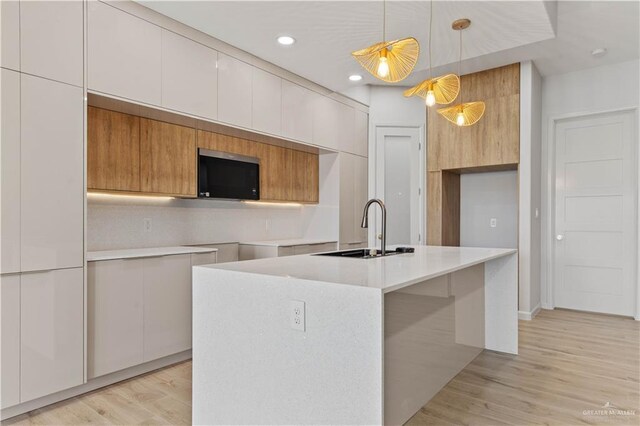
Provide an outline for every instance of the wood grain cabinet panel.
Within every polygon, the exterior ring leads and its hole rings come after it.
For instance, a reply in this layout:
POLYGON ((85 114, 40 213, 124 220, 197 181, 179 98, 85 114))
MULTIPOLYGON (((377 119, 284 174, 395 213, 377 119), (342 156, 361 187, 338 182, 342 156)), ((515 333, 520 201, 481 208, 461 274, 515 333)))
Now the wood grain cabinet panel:
POLYGON ((2 0, 0 3, 0 67, 16 70, 20 70, 20 4, 18 0, 2 0))
POLYGON ((21 213, 20 208, 21 198, 20 175, 21 158, 20 117, 20 73, 1 68, 1 76, 0 91, 1 105, 0 132, 1 136, 0 159, 0 273, 20 272, 20 233, 21 213))
POLYGON ((20 45, 21 71, 27 73, 78 86, 83 86, 83 34, 84 17, 83 2, 77 1, 44 1, 21 1, 20 6, 20 45))
POLYGON ((158 121, 140 118, 140 154, 141 188, 142 192, 164 194, 180 196, 196 196, 196 129, 180 126, 158 121))
POLYGON ((260 144, 259 152, 260 166, 260 199, 272 201, 288 201, 292 200, 292 171, 293 167, 292 156, 292 150, 266 144, 260 144))
POLYGON ((293 175, 292 182, 292 190, 291 199, 297 201, 308 203, 317 203, 319 200, 319 166, 318 155, 301 151, 293 150, 292 155, 292 171, 293 175))
POLYGON ((20 365, 21 375, 21 403, 31 400, 79 385, 83 383, 84 357, 83 268, 74 268, 22 274, 20 306, 21 318, 21 361, 20 365))
POLYGON ((128 191, 140 191, 140 117, 106 110, 89 106, 88 111, 87 176, 87 187, 90 189, 128 191))

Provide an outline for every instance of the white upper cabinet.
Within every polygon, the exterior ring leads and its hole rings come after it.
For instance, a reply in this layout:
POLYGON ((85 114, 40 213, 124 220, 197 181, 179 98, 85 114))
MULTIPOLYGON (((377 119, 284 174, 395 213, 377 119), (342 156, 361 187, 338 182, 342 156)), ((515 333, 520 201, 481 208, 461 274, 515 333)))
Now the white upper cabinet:
POLYGON ((68 269, 22 274, 21 279, 20 315, 21 327, 20 335, 21 359, 20 367, 21 373, 21 403, 82 384, 84 369, 84 327, 83 268, 68 269))
POLYGON ((253 67, 246 63, 224 54, 219 53, 218 58, 218 117, 219 121, 247 128, 251 128, 252 124, 252 89, 253 67))
POLYGON ((20 47, 21 71, 27 73, 79 86, 83 86, 83 1, 21 1, 20 6, 20 47))
POLYGON ((282 79, 282 136, 295 140, 308 143, 312 143, 313 139, 313 113, 314 101, 319 95, 314 92, 296 84, 282 79))
POLYGON ((161 105, 161 28, 99 1, 88 1, 88 86, 90 90, 106 93, 153 105, 161 105))
POLYGON ((20 70, 20 4, 18 0, 2 0, 0 3, 0 66, 6 68, 16 70, 20 70))
POLYGON ((353 107, 337 102, 338 118, 338 122, 337 126, 338 134, 338 148, 342 151, 350 152, 356 154, 355 143, 355 112, 353 107))
POLYGON ((253 92, 252 101, 252 128, 258 131, 276 135, 282 135, 282 79, 272 74, 255 67, 253 67, 252 80, 252 88, 253 92))
POLYGON ((0 275, 0 310, 2 317, 0 321, 0 369, 2 376, 0 383, 0 393, 2 397, 0 400, 0 410, 20 403, 20 274, 14 274, 12 275, 0 275))
POLYGON ((217 66, 217 52, 203 45, 169 31, 162 29, 162 106, 174 110, 210 119, 217 120, 217 87, 218 83, 217 66))
POLYGON ((313 115, 313 143, 320 146, 336 150, 339 150, 340 142, 340 133, 339 128, 341 120, 340 115, 341 112, 340 103, 330 98, 323 96, 318 96, 314 102, 313 115))
POLYGON ((358 155, 364 156, 368 156, 368 114, 359 110, 355 110, 355 126, 354 149, 354 153, 358 155))
POLYGON ((25 271, 78 267, 83 266, 83 235, 84 205, 83 166, 84 162, 83 141, 83 92, 81 88, 23 74, 21 74, 21 269, 25 271))
POLYGON ((20 76, 19 72, 2 69, 0 88, 1 105, 0 130, 1 134, 0 171, 0 273, 20 272, 20 266, 20 131, 20 76))

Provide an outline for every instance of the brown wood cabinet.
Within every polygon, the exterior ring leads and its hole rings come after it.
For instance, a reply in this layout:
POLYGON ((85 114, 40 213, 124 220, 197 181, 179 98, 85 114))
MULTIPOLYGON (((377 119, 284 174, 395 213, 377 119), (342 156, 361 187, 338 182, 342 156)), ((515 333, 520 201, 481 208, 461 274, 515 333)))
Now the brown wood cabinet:
POLYGON ((161 194, 189 198, 197 196, 197 149, 202 148, 259 158, 260 163, 260 182, 261 200, 309 203, 317 203, 319 199, 319 158, 316 154, 225 135, 93 107, 89 107, 88 124, 88 188, 93 190, 156 194, 161 194))
POLYGON ((89 106, 88 111, 87 181, 87 187, 90 189, 140 192, 140 117, 133 116, 89 106))
POLYGON ((140 160, 141 188, 142 192, 181 196, 196 197, 197 160, 196 147, 196 129, 180 126, 153 120, 140 118, 140 160))
POLYGON ((260 162, 260 184, 261 200, 268 201, 283 201, 307 203, 317 203, 319 199, 319 174, 318 155, 292 149, 242 139, 205 131, 199 130, 197 134, 197 147, 207 149, 249 156, 258 158, 260 162))

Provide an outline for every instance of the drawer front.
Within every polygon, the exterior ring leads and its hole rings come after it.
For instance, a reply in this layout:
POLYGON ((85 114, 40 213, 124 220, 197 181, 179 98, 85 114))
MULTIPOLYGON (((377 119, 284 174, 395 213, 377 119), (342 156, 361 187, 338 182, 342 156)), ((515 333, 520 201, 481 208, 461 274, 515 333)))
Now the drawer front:
POLYGON ((191 253, 191 262, 192 266, 204 265, 217 263, 217 252, 212 252, 210 253, 191 253))

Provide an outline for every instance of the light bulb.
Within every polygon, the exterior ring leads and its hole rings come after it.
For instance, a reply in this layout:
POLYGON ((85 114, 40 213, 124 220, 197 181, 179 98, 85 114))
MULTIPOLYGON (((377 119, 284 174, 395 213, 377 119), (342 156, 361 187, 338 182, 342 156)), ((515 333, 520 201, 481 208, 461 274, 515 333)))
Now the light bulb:
POLYGON ((433 90, 428 90, 427 92, 425 101, 427 106, 431 106, 435 105, 436 101, 435 94, 433 90))
POLYGON ((463 126, 465 123, 465 119, 464 115, 462 111, 461 111, 457 113, 456 120, 456 124, 459 126, 463 126))
POLYGON ((379 77, 384 78, 388 76, 389 74, 389 67, 386 56, 382 56, 379 58, 379 62, 377 70, 377 74, 379 77))

